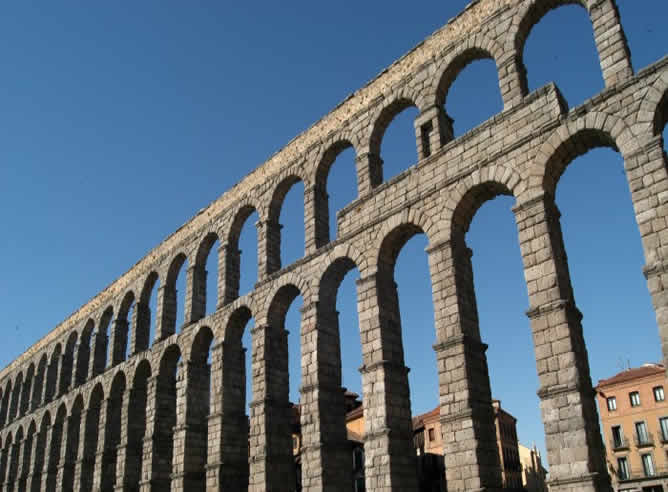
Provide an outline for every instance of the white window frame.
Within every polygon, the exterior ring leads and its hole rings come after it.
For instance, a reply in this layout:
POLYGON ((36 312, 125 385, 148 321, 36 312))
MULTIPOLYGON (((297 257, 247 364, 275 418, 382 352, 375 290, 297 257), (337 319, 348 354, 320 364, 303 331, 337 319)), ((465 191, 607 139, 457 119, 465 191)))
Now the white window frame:
POLYGON ((653 392, 654 396, 656 402, 661 402, 665 401, 665 395, 663 386, 657 386, 653 388, 653 392))
POLYGON ((646 477, 654 477, 656 474, 656 470, 653 458, 652 453, 645 453, 641 455, 641 460, 643 467, 643 471, 646 477))
POLYGON ((621 480, 626 480, 630 478, 629 466, 628 462, 628 458, 624 456, 625 457, 620 457, 617 459, 618 469, 618 474, 621 480), (622 463, 624 464, 622 467, 622 463))
POLYGON ((641 405, 640 395, 638 391, 634 391, 629 393, 629 398, 631 406, 632 407, 637 407, 641 405))
POLYGON ((612 396, 613 397, 608 397, 606 400, 607 408, 609 412, 617 410, 616 397, 612 396))

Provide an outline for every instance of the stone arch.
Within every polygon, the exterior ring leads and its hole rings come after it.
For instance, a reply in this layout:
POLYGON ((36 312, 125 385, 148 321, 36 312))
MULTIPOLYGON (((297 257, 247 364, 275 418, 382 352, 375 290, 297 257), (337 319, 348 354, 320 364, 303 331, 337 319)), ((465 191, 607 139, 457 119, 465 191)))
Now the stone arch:
MULTIPOLYGON (((223 301, 226 304, 234 300, 239 297, 239 293, 241 273, 241 252, 239 248, 239 242, 241 233, 244 226, 249 218, 253 213, 257 213, 260 221, 262 222, 261 209, 246 198, 237 208, 225 234, 226 249, 224 262, 224 292, 222 293, 223 301)), ((259 244, 257 244, 258 254, 258 260, 260 257, 259 244)))
MULTIPOLYGON (((323 282, 326 276, 334 264, 340 261, 344 261, 347 266, 352 266, 358 269, 362 278, 369 267, 369 262, 365 255, 355 245, 351 244, 342 243, 336 245, 328 254, 318 269, 315 275, 318 284, 313 288, 318 294, 318 300, 320 301, 322 297, 323 282)), ((347 269, 339 281, 335 281, 336 291, 345 274, 351 269, 347 269)))
POLYGON ((128 317, 132 315, 130 311, 135 303, 135 294, 133 290, 128 290, 123 297, 117 308, 117 313, 113 328, 111 347, 111 365, 114 366, 127 359, 128 347, 131 337, 131 330, 132 320, 128 317))
MULTIPOLYGON (((371 119, 371 129, 365 147, 369 148, 369 153, 380 158, 381 154, 381 146, 383 138, 388 127, 397 115, 410 107, 416 107, 421 113, 425 108, 418 106, 418 101, 416 97, 404 88, 391 97, 385 100, 380 108, 375 111, 371 119)), ((377 184, 382 183, 382 172, 381 170, 379 180, 377 184)))
MULTIPOLYGON (((295 271, 281 277, 278 281, 273 283, 270 291, 265 299, 264 306, 262 310, 262 318, 269 320, 271 316, 272 307, 277 307, 273 304, 279 297, 279 291, 285 287, 292 286, 298 291, 297 295, 301 295, 305 306, 314 301, 314 295, 310 283, 295 271)), ((292 301, 293 297, 288 304, 286 309, 286 313, 292 301)), ((285 299, 290 298, 288 295, 285 299)))
POLYGON ((8 420, 10 422, 15 420, 19 416, 20 397, 22 389, 23 381, 24 376, 21 370, 18 375, 14 378, 13 388, 11 396, 11 404, 10 404, 8 420))
POLYGON ((451 240, 455 234, 465 234, 468 230, 475 213, 486 201, 494 198, 499 195, 509 195, 517 197, 525 191, 527 184, 525 180, 514 170, 503 165, 493 165, 475 171, 453 189, 448 195, 441 217, 442 225, 451 240))
MULTIPOLYGON (((11 402, 12 381, 9 378, 3 392, 2 402, 0 406, 0 428, 4 428, 8 421, 9 409, 11 402)), ((2 479, 1 475, 0 479, 2 479)))
POLYGON ((107 366, 108 356, 109 334, 113 317, 113 306, 108 306, 103 312, 98 322, 96 331, 94 335, 93 348, 93 359, 91 377, 94 377, 104 372, 107 366))
POLYGON ((42 404, 42 400, 48 360, 46 353, 43 353, 38 364, 33 387, 31 406, 32 412, 42 404))
POLYGON ((518 198, 518 203, 546 193, 553 197, 559 179, 572 160, 597 147, 609 147, 620 152, 624 158, 633 154, 638 150, 638 143, 632 131, 620 117, 601 112, 591 112, 578 118, 569 120, 553 132, 538 150, 534 162, 529 171, 529 184, 527 188, 518 198))
POLYGON ((16 431, 14 441, 12 442, 9 460, 9 466, 7 474, 6 487, 6 492, 12 492, 16 486, 18 481, 18 477, 20 453, 20 447, 24 437, 23 425, 19 425, 16 431))
POLYGON ((79 386, 87 380, 89 376, 89 365, 91 353, 91 344, 94 328, 94 321, 89 319, 82 330, 78 349, 75 376, 75 385, 79 386))
POLYGON ((24 415, 29 410, 30 398, 30 394, 34 383, 35 367, 34 363, 31 363, 27 369, 26 374, 21 393, 20 403, 19 410, 19 415, 24 415))
POLYGON ((0 455, 0 480, 3 486, 6 481, 7 473, 9 466, 11 447, 13 440, 13 435, 11 431, 4 437, 4 446, 0 455))
POLYGON ((26 491, 27 482, 32 460, 35 452, 34 446, 35 440, 35 436, 37 432, 37 426, 35 421, 33 418, 30 422, 22 448, 20 463, 20 474, 18 477, 18 485, 17 490, 20 492, 26 491))
POLYGON ((126 482, 130 490, 138 490, 143 471, 143 461, 142 456, 143 442, 146 430, 148 387, 152 374, 151 362, 146 358, 142 358, 137 364, 132 375, 132 389, 129 404, 123 409, 127 411, 127 445, 124 465, 126 482))
POLYGON ((63 394, 68 391, 72 384, 73 371, 74 371, 75 354, 78 338, 78 331, 72 331, 68 337, 65 346, 65 350, 63 354, 61 374, 59 385, 59 393, 63 394))
MULTIPOLYGON (((478 32, 473 36, 468 37, 464 43, 457 45, 457 48, 447 54, 435 70, 438 75, 434 80, 428 99, 431 103, 439 108, 443 107, 446 102, 448 93, 451 86, 463 70, 471 63, 478 60, 489 59, 494 60, 497 66, 497 73, 499 70, 499 63, 503 58, 504 55, 502 46, 494 39, 482 32, 478 32)), ((500 74, 497 79, 501 79, 500 74)))
POLYGON ((209 230, 199 242, 194 259, 192 283, 192 304, 190 316, 192 321, 196 321, 204 317, 207 312, 208 294, 209 296, 207 282, 208 274, 206 266, 209 255, 213 253, 216 255, 218 268, 218 277, 216 280, 216 294, 217 304, 221 305, 221 284, 220 273, 221 259, 218 251, 212 252, 212 249, 216 242, 221 243, 219 233, 214 230, 209 230))
POLYGON ((101 482, 101 490, 104 492, 110 492, 114 490, 114 485, 116 481, 116 476, 118 452, 118 447, 121 443, 122 429, 123 395, 126 389, 126 382, 125 373, 121 370, 116 372, 112 381, 110 389, 107 393, 109 396, 106 404, 106 416, 105 420, 103 441, 104 445, 102 459, 101 482))
MULTIPOLYGON (((160 280, 159 274, 153 269, 146 277, 136 307, 136 321, 133 325, 135 329, 132 334, 133 340, 131 344, 131 351, 133 355, 148 349, 153 341, 151 338, 151 328, 152 318, 157 320, 158 313, 152 313, 150 307, 151 297, 154 289, 158 288, 160 280)), ((160 306, 156 306, 157 312, 160 306)))
MULTIPOLYGON (((168 267, 165 277, 165 282, 163 288, 162 304, 161 309, 162 316, 160 322, 159 334, 155 336, 161 340, 170 336, 177 332, 177 326, 179 314, 177 311, 178 295, 176 286, 177 280, 181 275, 186 275, 187 280, 187 271, 183 270, 187 268, 188 256, 185 251, 179 251, 174 256, 168 267)), ((188 317, 183 316, 184 324, 188 323, 188 317)), ((186 308, 184 301, 184 309, 186 308)), ((188 294, 183 293, 184 296, 188 294)))
POLYGON ((661 134, 668 121, 668 70, 664 70, 658 77, 656 81, 649 87, 641 102, 640 109, 637 113, 637 118, 634 128, 636 135, 648 135, 657 136, 661 134))
POLYGON ((80 392, 73 401, 66 424, 66 430, 64 431, 65 443, 65 453, 63 457, 62 490, 73 490, 75 481, 75 467, 78 456, 78 452, 80 444, 80 438, 81 420, 85 409, 83 396, 80 392))

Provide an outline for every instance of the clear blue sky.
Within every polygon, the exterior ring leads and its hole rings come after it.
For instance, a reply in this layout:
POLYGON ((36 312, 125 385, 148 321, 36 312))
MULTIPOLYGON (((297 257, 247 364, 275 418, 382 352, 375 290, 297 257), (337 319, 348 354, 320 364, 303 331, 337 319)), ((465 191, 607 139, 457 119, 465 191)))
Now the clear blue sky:
MULTIPOLYGON (((257 4, 210 2, 14 2, 4 6, 0 24, 3 73, 0 82, 0 209, 2 214, 0 296, 4 322, 0 362, 3 367, 127 269, 175 229, 376 74, 460 11, 467 2, 428 0, 410 8, 406 3, 382 1, 323 3, 300 1, 257 4)), ((556 190, 577 302, 581 309, 594 383, 619 371, 621 362, 636 365, 661 359, 657 328, 641 269, 644 263, 621 158, 611 150, 597 150, 572 162, 556 190)), ((536 392, 538 386, 529 323, 524 313, 528 304, 510 198, 499 198, 484 205, 475 218, 466 240, 472 249, 482 336, 487 343, 493 393, 519 420, 519 440, 545 447, 536 392)), ((580 7, 568 6, 549 13, 532 32, 524 54, 532 90, 554 79, 573 107, 604 87, 588 18, 580 7)), ((411 368, 410 379, 414 413, 428 411, 437 404, 433 317, 424 237, 416 237, 402 251, 397 269, 407 365, 411 368)), ((494 64, 476 61, 463 72, 450 91, 447 106, 459 136, 501 109, 501 102, 494 64)), ((636 71, 667 54, 666 24, 668 3, 663 0, 618 0, 636 71)), ((343 343, 344 385, 359 392, 361 359, 355 300, 354 273, 345 279, 338 298, 343 343)), ((396 118, 385 136, 382 150, 387 178, 416 163, 412 112, 408 111, 396 118)), ((288 196, 281 218, 286 240, 285 263, 303 255, 303 188, 296 186, 288 196)), ((333 211, 352 201, 355 176, 352 152, 346 152, 335 163, 329 185, 333 211)), ((255 232, 250 221, 242 234, 242 289, 247 291, 255 280, 255 232)), ((298 300, 289 313, 292 399, 296 399, 299 382, 298 300)))

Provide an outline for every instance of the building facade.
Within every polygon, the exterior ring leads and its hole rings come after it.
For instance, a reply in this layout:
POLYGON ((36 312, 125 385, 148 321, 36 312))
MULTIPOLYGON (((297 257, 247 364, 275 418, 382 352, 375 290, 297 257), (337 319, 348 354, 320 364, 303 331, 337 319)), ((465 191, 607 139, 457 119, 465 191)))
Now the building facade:
POLYGON ((660 364, 646 364, 641 367, 625 370, 608 379, 601 380, 596 388, 607 455, 607 463, 615 489, 619 492, 660 492, 668 490, 668 403, 665 396, 668 385, 664 366, 660 364))
POLYGON ((526 492, 548 492, 547 483, 547 471, 542 464, 542 457, 534 444, 531 448, 518 444, 519 456, 522 469, 522 485, 526 492))

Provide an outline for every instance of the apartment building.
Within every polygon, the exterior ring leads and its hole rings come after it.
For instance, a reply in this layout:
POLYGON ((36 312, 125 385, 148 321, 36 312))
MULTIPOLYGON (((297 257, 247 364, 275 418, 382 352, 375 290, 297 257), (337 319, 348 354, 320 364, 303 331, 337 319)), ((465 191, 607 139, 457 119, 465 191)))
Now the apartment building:
POLYGON ((596 387, 597 398, 606 448, 606 458, 616 492, 651 492, 668 491, 668 404, 665 393, 668 388, 665 369, 662 364, 646 364, 640 367, 625 370, 608 379, 601 380, 596 387))

